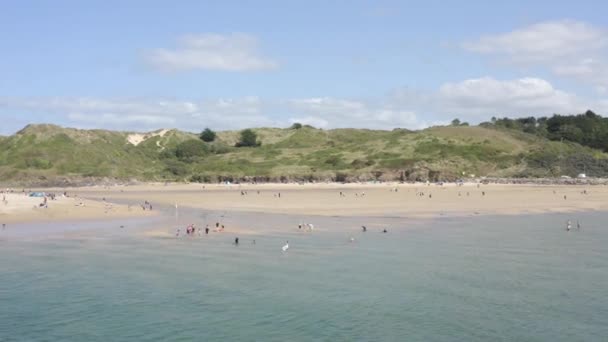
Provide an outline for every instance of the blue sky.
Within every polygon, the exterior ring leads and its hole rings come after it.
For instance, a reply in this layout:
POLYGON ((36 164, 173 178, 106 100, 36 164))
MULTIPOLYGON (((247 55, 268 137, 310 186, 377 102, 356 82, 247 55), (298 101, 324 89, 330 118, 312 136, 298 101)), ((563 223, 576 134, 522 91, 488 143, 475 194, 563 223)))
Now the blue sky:
POLYGON ((171 126, 196 132, 207 126, 222 130, 254 126, 285 126, 297 121, 322 127, 419 128, 447 122, 456 117, 476 123, 494 116, 545 115, 576 112, 590 108, 602 114, 608 110, 608 27, 604 14, 608 12, 608 5, 601 1, 558 2, 554 1, 467 2, 421 1, 6 1, 0 4, 0 134, 11 134, 28 123, 49 122, 73 127, 122 129, 142 131, 171 126))

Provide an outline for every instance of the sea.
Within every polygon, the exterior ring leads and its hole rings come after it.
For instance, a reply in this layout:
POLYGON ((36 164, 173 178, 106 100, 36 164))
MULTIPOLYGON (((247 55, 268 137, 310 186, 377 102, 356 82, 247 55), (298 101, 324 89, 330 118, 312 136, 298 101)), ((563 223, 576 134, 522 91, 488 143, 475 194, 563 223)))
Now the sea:
POLYGON ((608 212, 531 215, 446 217, 419 219, 403 217, 326 217, 199 211, 186 214, 199 225, 218 222, 226 223, 226 232, 174 237, 175 226, 185 224, 188 216, 175 222, 155 222, 153 218, 109 221, 10 225, 0 233, 0 341, 608 341, 608 212), (233 243, 237 235, 229 230, 235 224, 250 226, 252 232, 240 234, 238 246, 233 243), (150 235, 145 233, 151 226, 167 226, 167 235, 150 235), (298 229, 298 223, 314 223, 314 230, 298 229), (566 220, 572 220, 572 230, 566 231, 566 220), (290 248, 284 253, 281 247, 288 242, 290 248))

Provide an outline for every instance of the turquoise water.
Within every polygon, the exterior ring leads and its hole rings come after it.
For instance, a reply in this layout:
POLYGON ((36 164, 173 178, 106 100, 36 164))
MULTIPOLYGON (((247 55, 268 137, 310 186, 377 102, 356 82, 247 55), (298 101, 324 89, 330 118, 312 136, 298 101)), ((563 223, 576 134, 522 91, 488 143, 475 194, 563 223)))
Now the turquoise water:
MULTIPOLYGON (((239 247, 232 245, 234 236, 229 233, 193 238, 151 238, 117 228, 115 223, 104 229, 93 228, 81 234, 61 234, 45 236, 2 233, 0 240, 0 341, 213 341, 606 341, 608 334, 608 228, 608 214, 592 214, 495 217, 447 218, 413 224, 402 219, 385 219, 390 225, 389 234, 378 233, 383 221, 378 219, 366 234, 357 229, 360 218, 316 218, 318 230, 308 235, 291 228, 279 228, 270 235, 241 236, 239 247), (563 229, 566 218, 580 219, 584 230, 567 232, 563 229), (287 254, 279 251, 286 239, 291 243, 287 254), (351 235, 357 239, 354 243, 348 242, 351 235)), ((241 219, 252 222, 252 226, 286 221, 288 217, 252 215, 241 219)))

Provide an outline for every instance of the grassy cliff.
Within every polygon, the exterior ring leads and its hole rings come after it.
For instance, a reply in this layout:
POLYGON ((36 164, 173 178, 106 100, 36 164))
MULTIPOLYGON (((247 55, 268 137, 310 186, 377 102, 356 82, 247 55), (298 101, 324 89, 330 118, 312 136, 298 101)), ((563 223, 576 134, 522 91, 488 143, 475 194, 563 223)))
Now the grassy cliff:
POLYGON ((435 127, 419 131, 399 129, 391 131, 356 129, 321 130, 306 126, 298 129, 262 128, 253 129, 262 143, 259 147, 233 147, 239 138, 239 131, 218 132, 216 141, 204 144, 195 134, 173 130, 163 130, 142 135, 133 133, 102 130, 81 130, 49 125, 29 125, 14 135, 0 138, 0 182, 48 182, 108 178, 125 180, 134 179, 145 181, 181 180, 213 182, 225 179, 234 180, 256 179, 261 181, 312 180, 452 180, 472 176, 520 177, 573 176, 584 171, 591 176, 608 176, 608 154, 576 144, 551 141, 539 136, 502 128, 466 127, 435 127))

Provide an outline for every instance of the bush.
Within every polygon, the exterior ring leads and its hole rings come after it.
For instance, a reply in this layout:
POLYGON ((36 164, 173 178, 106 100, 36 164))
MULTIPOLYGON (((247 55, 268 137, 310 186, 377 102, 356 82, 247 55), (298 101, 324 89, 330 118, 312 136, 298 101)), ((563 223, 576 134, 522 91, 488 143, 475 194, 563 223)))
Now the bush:
POLYGON ((192 139, 183 142, 177 145, 175 149, 175 156, 182 161, 191 162, 195 159, 204 156, 208 154, 209 150, 206 144, 200 140, 196 140, 192 139))
POLYGON ((211 178, 209 175, 205 175, 197 174, 196 175, 192 175, 189 180, 190 182, 197 183, 209 183, 211 182, 211 178))
POLYGON ((240 132, 240 140, 236 143, 235 147, 254 147, 259 146, 262 144, 261 143, 257 141, 257 134, 253 131, 250 129, 246 129, 240 132))
POLYGON ((200 135, 200 139, 203 141, 207 142, 211 142, 215 140, 216 138, 216 133, 210 129, 209 128, 205 128, 203 132, 200 135))
POLYGON ((302 128, 302 124, 301 123, 297 123, 297 122, 293 124, 290 128, 290 129, 295 130, 300 129, 302 128))
POLYGON ((170 172, 172 175, 179 176, 183 176, 187 174, 188 174, 188 170, 187 166, 183 163, 179 161, 175 160, 167 160, 166 163, 166 171, 170 172))

